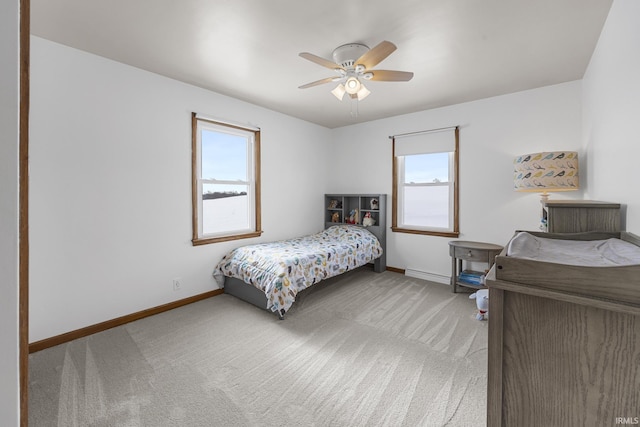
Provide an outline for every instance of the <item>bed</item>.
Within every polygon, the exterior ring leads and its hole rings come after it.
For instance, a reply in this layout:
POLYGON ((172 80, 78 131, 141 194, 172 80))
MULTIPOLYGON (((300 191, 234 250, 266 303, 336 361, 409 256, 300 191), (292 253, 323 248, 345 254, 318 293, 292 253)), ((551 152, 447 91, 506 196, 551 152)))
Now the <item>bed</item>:
POLYGON ((213 275, 217 282, 224 287, 225 292, 257 306, 276 313, 281 320, 294 302, 299 292, 326 279, 342 274, 370 263, 382 257, 384 248, 377 236, 366 228, 356 225, 339 224, 331 226, 315 234, 282 241, 244 246, 235 249, 225 255, 215 267, 213 275))
POLYGON ((640 237, 627 232, 599 232, 559 234, 534 232, 516 232, 500 254, 488 275, 489 301, 488 411, 487 424, 492 426, 531 425, 559 426, 568 425, 613 425, 619 418, 640 417, 640 237))

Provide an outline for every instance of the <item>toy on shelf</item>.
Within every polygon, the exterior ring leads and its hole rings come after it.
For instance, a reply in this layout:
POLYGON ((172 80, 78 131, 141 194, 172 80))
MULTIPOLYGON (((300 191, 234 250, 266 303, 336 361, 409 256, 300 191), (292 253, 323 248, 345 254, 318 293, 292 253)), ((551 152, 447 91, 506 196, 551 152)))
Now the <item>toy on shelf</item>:
POLYGON ((484 320, 488 319, 489 295, 487 289, 481 289, 474 293, 469 296, 470 299, 475 299, 478 312, 476 315, 476 320, 484 320))
POLYGON ((379 208, 379 204, 378 199, 372 198, 370 201, 371 210, 378 210, 379 208))
POLYGON ((371 226, 375 225, 375 219, 372 217, 370 212, 367 212, 363 218, 362 223, 363 226, 371 226))
POLYGON ((332 214, 331 221, 332 222, 336 223, 340 222, 340 216, 339 212, 335 212, 332 214))
POLYGON ((345 222, 349 224, 358 224, 359 222, 359 211, 356 209, 352 209, 349 214, 349 216, 346 220, 345 222))
POLYGON ((328 209, 336 209, 338 206, 338 200, 332 199, 329 203, 328 209))

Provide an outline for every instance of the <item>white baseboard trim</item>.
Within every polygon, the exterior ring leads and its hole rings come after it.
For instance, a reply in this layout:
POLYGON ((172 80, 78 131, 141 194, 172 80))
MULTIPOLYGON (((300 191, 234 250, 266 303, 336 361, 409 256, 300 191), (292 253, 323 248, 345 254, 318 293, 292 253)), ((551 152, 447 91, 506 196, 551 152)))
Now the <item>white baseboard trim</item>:
POLYGON ((407 268, 405 271, 405 275, 411 277, 430 281, 445 284, 450 285, 450 278, 451 277, 432 273, 430 273, 418 270, 407 268))

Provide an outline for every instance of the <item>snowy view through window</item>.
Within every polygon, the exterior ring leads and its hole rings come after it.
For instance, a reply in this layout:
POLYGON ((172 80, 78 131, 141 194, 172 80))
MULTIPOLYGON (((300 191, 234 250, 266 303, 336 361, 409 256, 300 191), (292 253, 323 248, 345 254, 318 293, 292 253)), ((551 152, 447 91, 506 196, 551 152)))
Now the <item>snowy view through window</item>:
POLYGON ((249 222, 247 197, 246 194, 237 196, 212 199, 204 199, 202 208, 203 234, 214 234, 226 231, 235 230, 242 230, 247 228, 249 222))
POLYGON ((402 224, 422 227, 449 228, 450 187, 449 182, 449 153, 431 153, 405 156, 404 163, 405 177, 404 181, 403 212, 402 224))
POLYGON ((201 166, 202 182, 202 231, 204 235, 216 234, 233 231, 245 230, 251 228, 249 214, 249 202, 247 194, 249 193, 248 176, 248 155, 249 143, 247 137, 227 133, 203 130, 202 135, 202 161, 201 166))

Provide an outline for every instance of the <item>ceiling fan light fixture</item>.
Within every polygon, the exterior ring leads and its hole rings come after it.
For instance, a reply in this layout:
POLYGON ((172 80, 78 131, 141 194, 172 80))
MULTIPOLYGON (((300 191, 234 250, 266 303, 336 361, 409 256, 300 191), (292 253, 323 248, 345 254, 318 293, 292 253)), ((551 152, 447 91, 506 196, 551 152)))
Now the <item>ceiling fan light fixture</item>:
POLYGON ((356 93, 358 101, 360 101, 367 97, 371 92, 364 86, 364 84, 359 85, 361 86, 360 90, 356 93))
POLYGON ((357 94, 361 87, 362 86, 359 80, 355 77, 349 77, 346 81, 344 85, 346 92, 351 95, 356 94, 357 94))
POLYGON ((340 84, 330 92, 339 100, 342 101, 343 97, 346 92, 345 86, 342 84, 340 84))
POLYGON ((365 80, 386 81, 409 81, 413 76, 412 72, 392 70, 377 70, 373 68, 396 50, 396 46, 388 41, 383 41, 371 49, 360 43, 350 43, 337 47, 332 53, 333 61, 328 60, 308 52, 301 52, 298 56, 334 71, 337 75, 299 86, 299 88, 304 89, 330 82, 341 83, 330 92, 342 102, 346 93, 352 100, 360 101, 366 98, 371 92, 361 83, 365 80))

